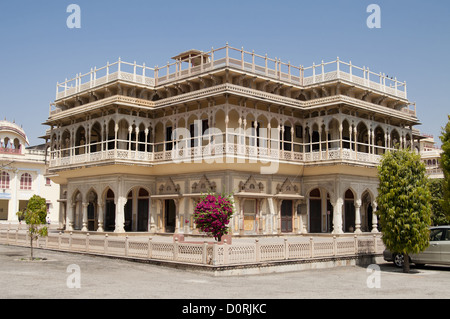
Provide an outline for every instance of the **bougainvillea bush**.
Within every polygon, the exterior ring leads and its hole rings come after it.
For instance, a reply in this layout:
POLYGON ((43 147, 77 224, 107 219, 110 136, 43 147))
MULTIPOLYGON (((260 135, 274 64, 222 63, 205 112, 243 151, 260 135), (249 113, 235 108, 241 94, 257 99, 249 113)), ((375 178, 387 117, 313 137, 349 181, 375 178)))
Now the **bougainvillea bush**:
POLYGON ((211 236, 213 236, 217 241, 221 241, 222 236, 228 234, 229 229, 228 225, 233 214, 233 202, 231 195, 217 194, 209 193, 201 197, 200 201, 196 204, 193 217, 197 228, 211 236))

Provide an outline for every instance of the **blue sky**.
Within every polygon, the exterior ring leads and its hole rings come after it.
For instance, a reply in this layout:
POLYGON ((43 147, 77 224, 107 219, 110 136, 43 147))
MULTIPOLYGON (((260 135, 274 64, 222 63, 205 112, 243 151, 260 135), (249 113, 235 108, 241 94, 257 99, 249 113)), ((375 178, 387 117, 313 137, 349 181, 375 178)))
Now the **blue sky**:
POLYGON ((144 63, 149 66, 163 65, 177 53, 193 48, 203 50, 221 47, 227 42, 234 47, 247 49, 299 65, 307 66, 324 61, 334 60, 337 56, 358 66, 366 66, 376 73, 382 72, 407 82, 409 101, 417 103, 418 118, 423 123, 418 127, 422 132, 434 135, 436 142, 450 112, 450 102, 445 97, 450 88, 450 2, 443 0, 418 1, 414 0, 325 0, 291 1, 243 0, 213 1, 195 0, 187 1, 115 0, 103 1, 61 0, 31 1, 18 0, 0 2, 0 72, 1 119, 14 120, 25 129, 32 145, 43 143, 39 138, 47 127, 40 124, 47 119, 49 104, 55 99, 56 82, 73 77, 78 73, 86 73, 95 66, 100 67, 121 57, 124 61, 144 63), (373 2, 381 7, 381 29, 369 29, 366 24, 367 6, 373 2), (74 3, 81 7, 81 29, 69 29, 66 24, 68 5, 74 3))

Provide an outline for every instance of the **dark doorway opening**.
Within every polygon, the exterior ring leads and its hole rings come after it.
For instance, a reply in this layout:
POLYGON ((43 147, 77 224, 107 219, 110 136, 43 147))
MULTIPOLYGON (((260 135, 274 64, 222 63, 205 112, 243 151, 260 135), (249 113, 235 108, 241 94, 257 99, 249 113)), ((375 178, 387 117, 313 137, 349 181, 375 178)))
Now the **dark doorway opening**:
POLYGON ((174 200, 170 199, 169 200, 165 200, 165 232, 172 233, 175 231, 176 213, 176 206, 174 200))
POLYGON ((114 200, 114 194, 112 190, 108 190, 105 205, 105 231, 114 231, 115 229, 115 216, 116 206, 114 200))
POLYGON ((284 232, 292 232, 293 230, 293 204, 292 200, 284 200, 282 201, 281 210, 281 231, 284 232))

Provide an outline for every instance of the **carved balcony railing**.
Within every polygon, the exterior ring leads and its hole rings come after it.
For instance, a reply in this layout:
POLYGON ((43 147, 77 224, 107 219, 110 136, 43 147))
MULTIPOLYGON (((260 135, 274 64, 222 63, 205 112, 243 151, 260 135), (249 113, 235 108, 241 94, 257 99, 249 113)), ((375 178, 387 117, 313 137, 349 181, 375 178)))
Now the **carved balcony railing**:
POLYGON ((90 164, 94 165, 106 162, 130 162, 135 164, 146 165, 161 163, 240 163, 244 162, 268 164, 272 162, 306 164, 334 161, 344 161, 373 166, 378 165, 381 155, 388 149, 381 146, 352 141, 331 140, 327 141, 302 143, 250 136, 245 136, 233 133, 212 135, 205 138, 191 138, 179 140, 154 143, 115 139, 111 140, 66 148, 51 151, 49 165, 51 169, 90 164))
POLYGON ((342 61, 338 58, 330 62, 323 62, 307 67, 292 65, 290 62, 286 63, 277 58, 271 58, 241 49, 227 46, 205 52, 198 53, 202 56, 200 65, 192 66, 192 60, 199 57, 191 56, 184 59, 177 59, 173 62, 161 67, 150 68, 143 64, 124 62, 119 58, 117 62, 109 63, 105 66, 100 68, 91 68, 91 71, 84 74, 80 73, 71 79, 67 79, 61 83, 57 83, 56 90, 56 100, 60 99, 118 80, 128 81, 143 86, 155 87, 216 70, 227 67, 294 85, 302 87, 339 79, 353 83, 365 88, 370 89, 406 100, 407 96, 406 82, 401 82, 383 73, 374 73, 367 67, 358 67, 349 62, 342 61))

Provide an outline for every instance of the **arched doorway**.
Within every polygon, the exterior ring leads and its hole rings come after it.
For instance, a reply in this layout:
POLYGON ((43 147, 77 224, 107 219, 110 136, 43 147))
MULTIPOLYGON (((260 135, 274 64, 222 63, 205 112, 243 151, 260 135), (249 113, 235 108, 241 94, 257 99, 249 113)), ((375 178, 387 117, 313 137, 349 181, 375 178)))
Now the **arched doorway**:
POLYGON ((78 190, 74 193, 73 198, 73 203, 72 208, 73 206, 72 225, 74 230, 81 230, 82 224, 82 195, 78 190))
POLYGON ((330 195, 327 191, 327 207, 326 216, 327 220, 326 227, 327 227, 326 231, 327 233, 331 233, 333 230, 333 207, 331 203, 330 196, 330 195))
POLYGON ((362 194, 362 198, 361 213, 362 214, 361 221, 361 230, 364 232, 369 232, 372 230, 373 216, 373 211, 371 195, 368 191, 366 191, 362 194))
POLYGON ((93 231, 97 230, 98 226, 98 209, 97 204, 98 200, 96 192, 92 190, 88 193, 87 197, 88 203, 87 211, 88 225, 88 229, 89 231, 93 231))
POLYGON ((125 219, 124 224, 124 229, 127 233, 128 232, 132 231, 133 209, 133 193, 134 192, 130 191, 127 196, 127 201, 124 207, 124 215, 125 219))
POLYGON ((165 200, 164 201, 164 220, 165 232, 169 233, 173 233, 175 231, 176 215, 176 205, 174 200, 172 199, 167 199, 165 200))
POLYGON ((137 231, 142 232, 146 232, 148 231, 149 209, 149 193, 146 189, 140 188, 138 192, 138 201, 137 222, 137 231))
POLYGON ((102 137, 101 130, 101 126, 99 122, 95 122, 95 124, 91 127, 90 138, 89 136, 90 149, 90 153, 93 153, 101 151, 102 147, 101 146, 101 139, 102 141, 101 135, 102 137))
POLYGON ((320 190, 317 188, 312 190, 309 194, 309 232, 312 233, 320 233, 321 231, 321 226, 322 220, 321 215, 322 209, 321 198, 321 194, 320 190))
POLYGON ((114 231, 115 229, 115 219, 116 213, 115 196, 114 192, 110 189, 109 188, 106 195, 105 208, 105 212, 104 227, 105 231, 114 231))
POLYGON ((345 213, 344 218, 344 232, 354 232, 355 228, 355 211, 354 200, 354 196, 353 192, 349 189, 345 192, 344 209, 345 213))
POLYGON ((391 141, 390 145, 392 149, 399 149, 401 145, 400 136, 398 132, 395 129, 391 131, 391 136, 390 134, 391 141))
POLYGON ((384 153, 386 145, 385 144, 385 134, 383 129, 379 126, 377 126, 374 132, 375 142, 375 154, 380 155, 384 153))
POLYGON ((357 127, 357 148, 358 152, 370 153, 369 152, 369 143, 368 130, 366 125, 362 122, 360 122, 357 127))
POLYGON ((80 155, 85 154, 86 140, 86 132, 84 127, 82 126, 81 126, 77 129, 75 137, 75 155, 80 155))

